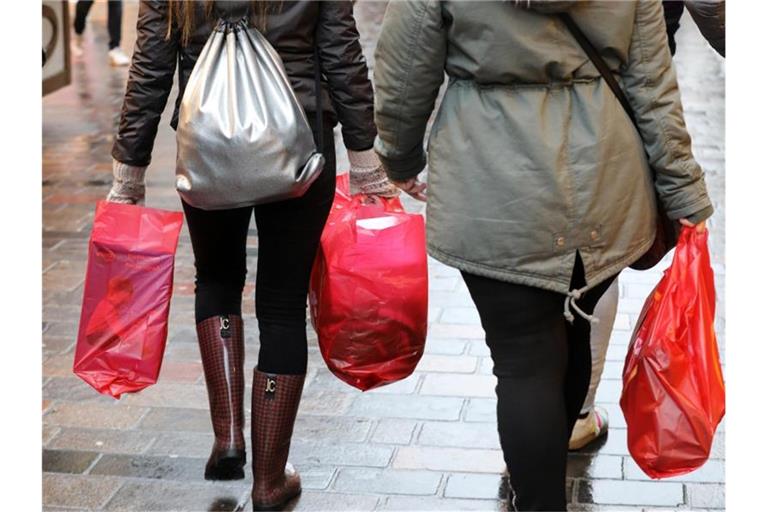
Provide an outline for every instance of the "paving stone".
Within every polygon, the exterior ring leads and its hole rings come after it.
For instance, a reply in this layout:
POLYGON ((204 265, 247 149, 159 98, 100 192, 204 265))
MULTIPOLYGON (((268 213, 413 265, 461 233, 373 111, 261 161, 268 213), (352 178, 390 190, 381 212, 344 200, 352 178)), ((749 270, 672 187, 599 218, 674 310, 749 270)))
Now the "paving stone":
POLYGON ((294 439, 291 444, 290 459, 294 465, 329 465, 350 466, 385 467, 390 463, 394 449, 384 445, 370 445, 359 443, 328 443, 324 441, 310 441, 299 439, 294 439))
POLYGON ((365 494, 348 494, 312 491, 303 492, 286 510, 305 511, 371 511, 376 509, 379 499, 378 497, 365 494))
POLYGON ((109 396, 101 394, 88 384, 78 377, 70 373, 70 375, 63 377, 54 377, 50 378, 43 388, 43 396, 48 399, 84 403, 94 403, 109 406, 115 403, 115 399, 109 396))
MULTIPOLYGON (((708 483, 721 483, 725 481, 725 464, 723 460, 717 459, 709 459, 705 464, 696 470, 687 474, 663 479, 667 481, 708 483)), ((624 478, 628 480, 640 480, 651 481, 652 479, 643 473, 640 468, 631 457, 624 457, 624 478)))
POLYGON ((470 398, 464 415, 464 420, 468 422, 482 422, 486 423, 491 422, 495 423, 497 421, 496 408, 497 403, 496 399, 484 398, 470 398))
POLYGON ((485 511, 507 511, 505 503, 501 501, 470 499, 450 499, 435 497, 417 497, 389 496, 387 500, 378 510, 401 511, 431 511, 435 510, 450 511, 478 510, 485 511))
POLYGON ((439 290, 449 291, 454 290, 457 286, 461 279, 460 277, 452 277, 434 276, 430 276, 429 283, 429 288, 436 291, 439 290))
POLYGON ((606 436, 604 436, 585 447, 581 449, 579 453, 588 454, 600 453, 602 455, 629 455, 627 443, 627 430, 624 428, 618 428, 611 425, 606 436))
POLYGON ((323 490, 328 488, 333 478, 337 471, 336 467, 328 466, 311 466, 303 465, 301 466, 296 466, 296 470, 300 473, 302 488, 304 489, 323 490))
POLYGON ((493 371, 493 360, 489 357, 482 357, 480 363, 478 371, 479 374, 487 375, 491 375, 493 371))
POLYGON ((209 427, 207 432, 203 433, 191 432, 157 432, 154 443, 147 449, 143 453, 154 456, 181 457, 204 459, 209 456, 214 440, 214 436, 211 428, 209 427))
POLYGON ((437 471, 471 472, 484 473, 503 473, 505 466, 501 451, 495 450, 465 449, 461 448, 409 446, 398 448, 392 467, 399 469, 425 469, 437 471))
POLYGON ((121 481, 117 478, 51 473, 43 473, 42 479, 43 485, 42 503, 46 507, 77 507, 91 509, 98 509, 104 505, 121 485, 121 481))
POLYGON ((448 355, 458 355, 464 352, 467 344, 467 340, 453 339, 440 339, 427 337, 425 349, 425 354, 448 355))
POLYGON ((354 492, 360 489, 364 489, 368 492, 380 494, 427 495, 435 495, 441 482, 442 474, 430 471, 389 470, 381 470, 357 469, 341 469, 333 486, 334 490, 345 492, 354 492))
POLYGON ((61 429, 60 427, 49 425, 44 424, 42 427, 42 444, 44 448, 60 433, 61 429))
POLYGON ((176 480, 188 481, 203 480, 203 470, 207 459, 200 459, 181 457, 166 457, 142 455, 104 454, 91 470, 89 474, 151 479, 176 480))
POLYGON ((350 393, 327 390, 305 385, 299 409, 299 415, 309 414, 310 415, 335 416, 341 416, 347 414, 351 404, 355 398, 354 394, 350 393))
POLYGON ((466 473, 449 474, 445 488, 444 495, 450 498, 463 498, 493 500, 506 500, 509 494, 509 488, 507 479, 501 475, 476 474, 466 473))
POLYGON ((471 298, 468 293, 459 292, 455 290, 451 291, 439 290, 429 290, 428 301, 431 306, 443 308, 454 307, 467 307, 472 304, 471 298))
POLYGON ((618 404, 620 399, 623 386, 621 380, 605 379, 606 380, 601 380, 596 393, 595 398, 597 402, 606 403, 613 403, 618 404))
POLYGON ((474 307, 452 307, 444 308, 439 321, 449 324, 463 324, 480 326, 481 322, 479 314, 476 308, 474 307))
POLYGON ((402 380, 387 384, 383 386, 375 388, 365 392, 367 394, 387 394, 406 395, 415 393, 418 388, 419 387, 423 377, 421 373, 415 373, 402 380))
POLYGON ((692 507, 699 508, 715 509, 720 508, 724 509, 726 505, 725 500, 725 486, 721 484, 710 484, 688 483, 686 489, 689 503, 692 507))
POLYGON ((43 422, 54 425, 70 427, 97 428, 122 429, 130 429, 136 426, 141 419, 148 411, 144 408, 124 406, 118 403, 111 405, 72 403, 57 403, 50 408, 43 418, 43 422))
POLYGON ((375 428, 371 441, 375 443, 408 445, 410 444, 417 426, 417 422, 412 420, 392 419, 383 418, 379 420, 375 428))
POLYGON ((496 449, 500 449, 498 432, 496 423, 431 422, 425 422, 422 427, 418 439, 418 445, 431 446, 496 449))
POLYGON ((45 335, 43 338, 43 342, 42 347, 44 355, 52 355, 70 352, 75 347, 75 340, 73 337, 65 336, 51 336, 45 335))
POLYGON ((425 354, 420 361, 415 371, 424 372, 466 373, 473 373, 477 366, 477 358, 472 356, 441 355, 425 354))
POLYGON ((137 428, 141 430, 164 431, 210 432, 212 428, 209 411, 201 409, 165 408, 150 409, 137 428))
POLYGON ((592 503, 610 505, 667 506, 675 507, 683 503, 683 484, 663 481, 653 482, 614 480, 584 480, 579 482, 578 491, 578 501, 582 503, 592 503))
POLYGON ((163 383, 170 382, 193 383, 198 382, 203 375, 201 363, 193 362, 185 362, 167 361, 163 363, 159 377, 158 382, 163 383))
POLYGON ((491 397, 495 396, 496 377, 492 376, 479 375, 441 374, 427 374, 420 391, 421 395, 459 396, 472 397, 491 397))
POLYGON ((250 490, 249 484, 232 485, 221 482, 211 483, 200 483, 161 481, 127 481, 123 487, 118 491, 104 509, 110 511, 135 511, 139 512, 169 510, 202 511, 234 511, 239 504, 244 502, 247 494, 250 490))
POLYGON ((490 356, 490 350, 486 344, 484 340, 478 339, 474 340, 470 340, 469 345, 469 349, 468 354, 475 356, 490 356))
POLYGON ((437 323, 429 327, 428 336, 436 338, 457 338, 468 339, 485 339, 485 333, 480 325, 437 323))
POLYGON ((316 440, 321 439, 326 442, 334 442, 338 441, 347 442, 362 442, 366 439, 373 424, 372 420, 359 418, 308 416, 299 416, 296 421, 293 437, 297 439, 316 440))
POLYGON ((204 385, 196 385, 187 383, 169 382, 160 382, 143 390, 140 393, 124 395, 122 399, 126 404, 134 406, 157 407, 188 408, 197 408, 207 410, 209 406, 207 392, 204 385))
POLYGON ((458 420, 463 403, 463 399, 454 397, 412 396, 403 397, 395 395, 372 395, 358 396, 350 408, 349 414, 353 416, 377 418, 398 418, 448 420, 458 420))
POLYGON ((613 479, 622 479, 622 457, 618 456, 581 454, 570 453, 568 457, 567 476, 573 478, 585 478, 600 479, 604 478, 613 479))
POLYGON ((115 430, 72 428, 57 429, 57 435, 49 442, 48 447, 52 449, 65 449, 85 451, 96 451, 104 453, 114 453, 137 454, 145 452, 155 438, 154 434, 139 431, 127 430, 115 430))
POLYGON ((99 455, 100 453, 68 450, 59 450, 43 449, 42 466, 44 472, 57 473, 71 473, 76 474, 85 472, 99 455))

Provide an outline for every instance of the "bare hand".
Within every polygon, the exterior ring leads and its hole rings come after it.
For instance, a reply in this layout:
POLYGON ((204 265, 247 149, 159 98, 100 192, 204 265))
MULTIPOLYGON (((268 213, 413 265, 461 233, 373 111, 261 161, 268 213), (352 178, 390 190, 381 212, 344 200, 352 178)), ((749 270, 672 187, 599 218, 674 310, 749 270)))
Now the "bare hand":
POLYGON ((392 183, 412 197, 420 201, 427 202, 427 197, 425 193, 428 184, 419 181, 418 178, 412 178, 405 181, 393 181, 392 183))
POLYGON ((704 231, 706 227, 706 221, 703 221, 695 225, 689 221, 685 219, 679 219, 679 222, 684 226, 693 228, 694 227, 695 227, 697 232, 700 233, 704 231))

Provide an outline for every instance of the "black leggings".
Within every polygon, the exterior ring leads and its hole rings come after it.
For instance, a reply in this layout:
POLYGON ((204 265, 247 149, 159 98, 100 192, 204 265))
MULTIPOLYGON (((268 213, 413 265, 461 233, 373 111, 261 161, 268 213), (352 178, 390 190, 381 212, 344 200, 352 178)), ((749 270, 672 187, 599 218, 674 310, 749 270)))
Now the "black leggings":
MULTIPOLYGON (((493 371, 497 378, 497 417, 500 440, 510 478, 510 508, 521 511, 536 510, 557 511, 566 510, 565 484, 568 443, 570 435, 587 393, 591 373, 590 324, 573 311, 576 318, 572 325, 563 317, 564 295, 542 289, 461 273, 479 312, 494 365, 493 371)), ((580 308, 591 315, 598 300, 612 282, 613 277, 597 285, 576 302, 580 308)), ((584 272, 578 255, 570 289, 584 287, 584 272)))
POLYGON ((304 374, 307 366, 306 304, 311 270, 334 195, 336 162, 332 127, 326 126, 324 137, 326 165, 317 179, 302 197, 254 207, 211 211, 201 210, 182 202, 194 251, 196 271, 195 316, 197 323, 213 316, 230 314, 241 316, 242 295, 246 274, 246 242, 251 216, 254 215, 258 232, 258 256, 255 301, 261 341, 258 368, 261 372, 281 374, 304 374))
MULTIPOLYGON (((107 2, 108 8, 108 18, 107 18, 109 38, 109 48, 110 50, 119 46, 121 38, 122 12, 122 0, 110 0, 107 2)), ((79 35, 84 32, 86 20, 88 14, 94 2, 93 0, 77 0, 74 24, 75 33, 79 35)))

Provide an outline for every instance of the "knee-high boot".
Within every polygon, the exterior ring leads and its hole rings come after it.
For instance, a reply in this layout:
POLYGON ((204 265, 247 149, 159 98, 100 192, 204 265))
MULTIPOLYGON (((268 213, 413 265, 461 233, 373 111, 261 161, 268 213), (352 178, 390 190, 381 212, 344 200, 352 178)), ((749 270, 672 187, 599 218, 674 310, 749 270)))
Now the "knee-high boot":
POLYGON ((254 479, 252 494, 253 510, 273 510, 280 509, 290 500, 301 493, 301 485, 299 475, 287 461, 293 429, 306 375, 285 375, 267 374, 254 369, 251 418, 252 446, 252 459, 254 479))
POLYGON ((215 438, 214 445, 205 469, 205 480, 232 480, 244 478, 243 466, 246 462, 245 442, 243 434, 244 422, 243 402, 244 386, 243 366, 244 362, 244 343, 242 318, 234 315, 223 315, 208 318, 197 325, 198 338, 209 399, 210 412, 215 438))

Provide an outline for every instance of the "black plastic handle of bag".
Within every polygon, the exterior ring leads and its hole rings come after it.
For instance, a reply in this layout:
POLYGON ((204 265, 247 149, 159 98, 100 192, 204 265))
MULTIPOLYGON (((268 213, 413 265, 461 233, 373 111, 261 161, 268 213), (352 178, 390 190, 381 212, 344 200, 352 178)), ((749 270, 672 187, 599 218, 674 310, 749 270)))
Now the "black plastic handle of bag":
POLYGON ((559 16, 575 39, 583 49, 593 64, 597 69, 624 109, 639 133, 639 128, 632 108, 628 99, 616 80, 607 64, 580 28, 568 13, 560 13, 559 16))

